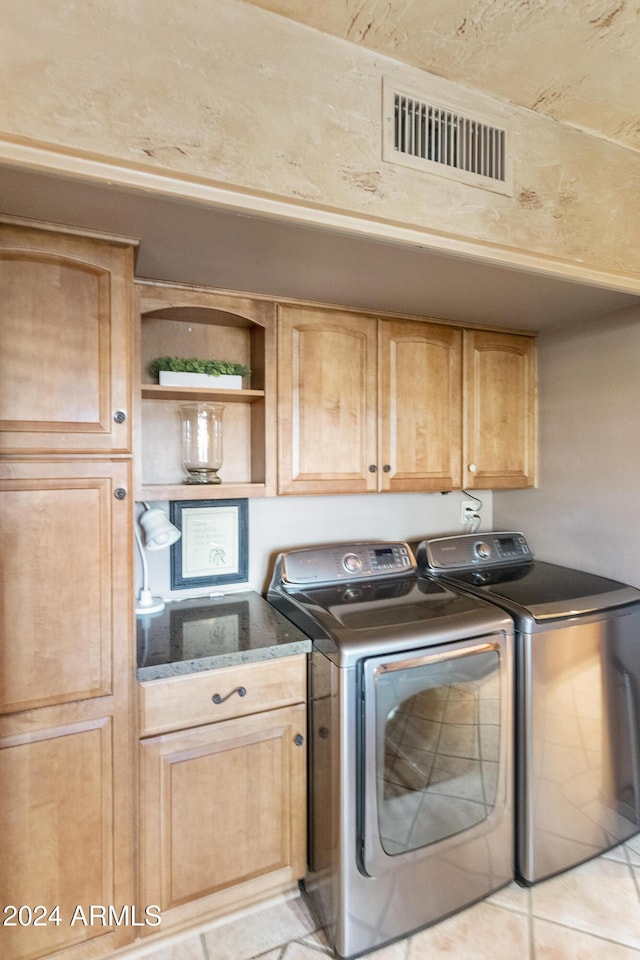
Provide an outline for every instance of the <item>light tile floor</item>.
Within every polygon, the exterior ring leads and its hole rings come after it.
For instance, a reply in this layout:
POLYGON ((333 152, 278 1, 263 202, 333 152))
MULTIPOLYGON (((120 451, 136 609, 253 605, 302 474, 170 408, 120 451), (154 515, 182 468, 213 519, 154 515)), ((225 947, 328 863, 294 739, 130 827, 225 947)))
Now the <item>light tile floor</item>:
MULTIPOLYGON (((434 926, 368 955, 373 960, 640 960, 640 837, 635 839, 586 864, 525 890, 514 883, 491 897, 434 926)), ((322 934, 318 932, 302 898, 276 901, 214 925, 195 935, 158 945, 136 955, 138 960, 320 960, 332 955, 322 934)))

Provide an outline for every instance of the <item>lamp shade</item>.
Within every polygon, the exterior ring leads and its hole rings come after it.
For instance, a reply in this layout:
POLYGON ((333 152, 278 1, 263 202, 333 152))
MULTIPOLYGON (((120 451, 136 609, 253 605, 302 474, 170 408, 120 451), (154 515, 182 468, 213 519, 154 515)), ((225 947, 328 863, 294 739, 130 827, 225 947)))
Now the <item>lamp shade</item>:
POLYGON ((140 518, 140 524, 144 531, 146 549, 150 551, 161 550, 180 540, 181 533, 169 520, 162 509, 148 509, 140 518))
POLYGON ((158 551, 168 547, 177 542, 181 536, 181 532, 169 520, 164 511, 158 508, 150 508, 144 503, 144 511, 137 521, 144 532, 145 546, 143 547, 137 524, 133 528, 141 560, 143 577, 142 585, 137 598, 135 610, 137 616, 145 616, 161 612, 166 604, 162 598, 153 596, 149 586, 149 575, 145 549, 149 551, 158 551))

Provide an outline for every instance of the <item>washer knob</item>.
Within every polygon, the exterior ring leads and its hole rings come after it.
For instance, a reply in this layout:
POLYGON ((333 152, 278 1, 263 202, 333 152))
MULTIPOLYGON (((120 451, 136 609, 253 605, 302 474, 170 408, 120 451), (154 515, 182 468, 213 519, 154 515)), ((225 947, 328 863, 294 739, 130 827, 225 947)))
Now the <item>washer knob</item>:
POLYGON ((349 573, 354 573, 360 570, 362 566, 362 563, 359 557, 355 554, 351 553, 346 555, 343 559, 343 566, 349 573))
POLYGON ((474 546, 474 552, 477 557, 481 559, 486 559, 490 557, 491 553, 491 549, 488 543, 482 541, 478 541, 474 546))

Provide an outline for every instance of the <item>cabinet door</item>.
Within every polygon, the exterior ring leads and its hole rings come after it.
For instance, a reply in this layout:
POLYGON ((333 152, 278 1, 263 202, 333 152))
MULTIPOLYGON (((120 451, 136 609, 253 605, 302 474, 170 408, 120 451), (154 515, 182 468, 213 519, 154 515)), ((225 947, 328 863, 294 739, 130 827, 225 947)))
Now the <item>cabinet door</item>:
POLYGON ((0 448, 5 452, 122 452, 130 450, 132 248, 78 236, 0 223, 0 424, 0 448))
POLYGON ((133 802, 131 728, 132 642, 132 588, 129 529, 130 505, 113 494, 130 486, 130 466, 127 462, 73 461, 0 461, 0 540, 3 544, 0 657, 0 833, 4 841, 0 863, 0 899, 3 905, 59 908, 52 921, 3 927, 8 944, 2 954, 16 960, 34 960, 59 950, 74 956, 74 945, 91 941, 87 956, 104 955, 133 937, 133 927, 106 915, 90 921, 90 905, 120 908, 133 903, 133 802))
POLYGON ((305 793, 306 750, 298 735, 305 734, 305 704, 298 705, 144 740, 141 744, 141 787, 142 903, 161 905, 163 915, 162 930, 195 915, 188 906, 197 900, 196 911, 209 915, 215 908, 215 897, 243 884, 245 888, 256 878, 271 876, 292 885, 305 871, 306 798, 305 793))
POLYGON ((534 486, 536 481, 536 364, 535 339, 531 337, 480 331, 465 331, 465 409, 463 487, 479 489, 521 488, 534 486))
POLYGON ((278 332, 279 418, 279 494, 322 493, 360 493, 377 490, 377 321, 373 318, 334 311, 286 306, 280 308, 278 332))
POLYGON ((2 956, 14 960, 35 960, 55 953, 57 959, 105 955, 134 938, 130 909, 133 900, 131 777, 127 719, 110 712, 111 704, 104 702, 105 713, 91 716, 87 705, 76 713, 74 722, 52 723, 47 711, 35 711, 24 731, 0 738, 0 826, 3 847, 0 871, 0 895, 3 907, 2 956), (11 913, 11 907, 23 908, 17 916, 11 913), (38 719, 47 725, 35 729, 38 719), (82 943, 86 952, 76 953, 82 943))
POLYGON ((461 377, 462 335, 460 330, 442 325, 398 320, 380 322, 380 383, 381 489, 391 491, 447 490, 460 485, 461 425, 461 377))
POLYGON ((116 498, 116 490, 128 491, 130 471, 129 464, 94 461, 22 462, 0 461, 0 541, 3 545, 2 636, 0 647, 0 715, 113 695, 116 676, 115 662, 131 666, 128 658, 131 615, 129 501, 116 498))

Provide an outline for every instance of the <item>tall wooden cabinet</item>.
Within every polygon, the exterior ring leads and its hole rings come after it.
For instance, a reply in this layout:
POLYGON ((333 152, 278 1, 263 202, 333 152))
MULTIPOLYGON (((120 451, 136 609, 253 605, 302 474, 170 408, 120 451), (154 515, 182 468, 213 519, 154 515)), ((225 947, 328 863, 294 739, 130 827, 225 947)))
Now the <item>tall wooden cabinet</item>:
POLYGON ((130 389, 132 249, 126 244, 0 223, 0 536, 2 544, 2 632, 0 638, 0 831, 4 842, 0 866, 0 897, 3 907, 27 908, 13 918, 5 909, 2 954, 12 960, 33 960, 55 953, 58 958, 101 957, 132 938, 133 928, 105 915, 91 919, 90 906, 130 907, 134 902, 131 688, 133 677, 132 640, 130 389))

